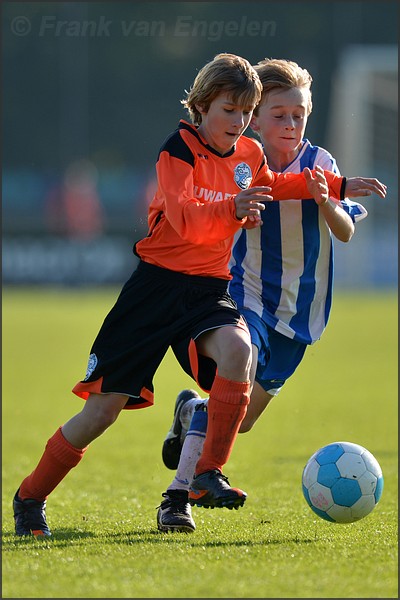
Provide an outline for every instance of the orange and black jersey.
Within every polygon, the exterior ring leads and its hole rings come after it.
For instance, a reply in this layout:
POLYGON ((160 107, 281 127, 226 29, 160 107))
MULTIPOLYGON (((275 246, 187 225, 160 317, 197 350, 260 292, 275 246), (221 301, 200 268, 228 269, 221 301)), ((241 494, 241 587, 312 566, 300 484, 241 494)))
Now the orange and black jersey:
MULTIPOLYGON (((247 220, 237 220, 234 198, 241 190, 257 186, 270 186, 274 200, 310 198, 304 175, 291 173, 277 174, 268 168, 262 146, 256 140, 242 136, 228 154, 222 155, 207 144, 194 126, 182 120, 178 129, 167 138, 160 150, 156 166, 158 187, 150 205, 148 218, 149 230, 148 236, 135 244, 135 252, 143 261, 171 270, 193 275, 230 279, 228 266, 234 234, 247 220)), ((340 199, 345 179, 325 170, 331 196, 340 199)))

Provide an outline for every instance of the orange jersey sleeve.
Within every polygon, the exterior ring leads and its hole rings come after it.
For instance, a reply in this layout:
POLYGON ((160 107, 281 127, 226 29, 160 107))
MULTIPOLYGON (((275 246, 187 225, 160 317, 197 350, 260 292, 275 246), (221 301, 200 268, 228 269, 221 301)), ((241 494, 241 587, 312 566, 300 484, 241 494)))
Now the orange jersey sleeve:
MULTIPOLYGON (((311 198, 304 175, 303 173, 276 173, 270 169, 265 161, 258 174, 253 184, 254 186, 263 185, 273 188, 271 194, 275 200, 304 199, 311 198)), ((343 188, 345 183, 345 178, 337 175, 332 172, 324 170, 324 172, 329 188, 329 193, 330 197, 339 200, 344 198, 344 192, 343 188)), ((315 169, 311 172, 315 175, 315 169)))
POLYGON ((222 240, 230 238, 242 225, 244 221, 237 219, 235 214, 236 210, 233 195, 228 193, 221 201, 213 202, 201 202, 194 197, 194 174, 193 169, 189 164, 177 159, 165 151, 161 153, 156 169, 159 185, 154 204, 151 211, 153 215, 162 207, 164 217, 177 236, 186 242, 198 245, 212 245, 222 240))

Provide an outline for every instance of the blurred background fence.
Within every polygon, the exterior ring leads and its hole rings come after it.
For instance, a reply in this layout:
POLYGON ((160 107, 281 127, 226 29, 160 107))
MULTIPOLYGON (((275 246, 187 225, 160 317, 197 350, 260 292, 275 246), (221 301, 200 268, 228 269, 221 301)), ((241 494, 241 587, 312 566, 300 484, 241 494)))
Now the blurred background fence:
POLYGON ((2 174, 3 232, 3 284, 55 283, 73 286, 124 282, 136 261, 130 249, 135 241, 147 233, 147 207, 153 191, 156 158, 161 143, 186 114, 180 103, 199 69, 219 52, 232 52, 244 56, 253 64, 266 57, 293 59, 313 75, 313 107, 306 134, 310 141, 331 151, 344 175, 374 176, 389 185, 388 199, 366 198, 369 217, 360 223, 350 246, 336 244, 336 287, 385 288, 397 286, 398 124, 397 65, 398 2, 389 0, 332 2, 2 2, 3 76, 3 170, 2 174))

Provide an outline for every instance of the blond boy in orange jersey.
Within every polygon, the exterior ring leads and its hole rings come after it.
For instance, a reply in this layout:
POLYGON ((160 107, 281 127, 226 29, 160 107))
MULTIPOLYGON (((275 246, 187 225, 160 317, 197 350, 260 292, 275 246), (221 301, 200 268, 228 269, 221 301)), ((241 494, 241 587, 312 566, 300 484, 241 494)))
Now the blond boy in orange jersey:
POLYGON ((329 194, 338 199, 345 194, 364 195, 373 191, 385 195, 385 187, 375 180, 359 178, 346 180, 327 171, 277 175, 268 170, 260 143, 242 136, 260 99, 262 87, 257 73, 246 60, 235 55, 220 54, 201 69, 185 102, 194 123, 181 122, 178 129, 163 143, 157 162, 157 190, 149 209, 149 230, 147 236, 135 244, 135 251, 141 260, 105 320, 92 346, 85 378, 74 386, 73 392, 86 401, 81 411, 60 427, 48 441, 43 455, 34 471, 23 480, 14 497, 14 516, 17 535, 51 535, 45 512, 47 497, 74 466, 80 462, 89 444, 106 430, 124 409, 142 408, 153 404, 153 377, 168 348, 172 347, 181 365, 210 396, 208 411, 209 425, 202 458, 197 465, 195 481, 208 502, 215 506, 240 507, 247 496, 242 490, 231 487, 222 470, 228 459, 249 401, 250 387, 251 344, 248 328, 227 291, 230 276, 228 266, 234 233, 243 226, 257 227, 266 202, 291 198, 314 197, 317 201, 329 194), (185 342, 191 338, 189 349, 185 342))

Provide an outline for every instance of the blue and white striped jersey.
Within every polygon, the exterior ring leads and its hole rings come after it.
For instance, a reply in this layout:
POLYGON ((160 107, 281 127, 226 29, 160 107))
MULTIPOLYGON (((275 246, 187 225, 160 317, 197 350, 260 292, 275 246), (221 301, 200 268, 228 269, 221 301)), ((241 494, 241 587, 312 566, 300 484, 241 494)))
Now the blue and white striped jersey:
MULTIPOLYGON (((239 308, 247 308, 258 314, 266 323, 285 336, 310 345, 320 338, 327 324, 331 307, 333 279, 333 244, 330 230, 314 201, 308 199, 279 202, 268 202, 262 214, 263 225, 257 228, 240 230, 236 235, 230 265, 232 278, 229 289, 239 308)), ((303 146, 296 158, 284 171, 300 172, 306 167, 312 169, 317 165, 340 175, 335 159, 324 149, 313 145, 305 138, 303 146)), ((340 203, 355 222, 367 216, 367 210, 361 205, 346 199, 340 203)))

